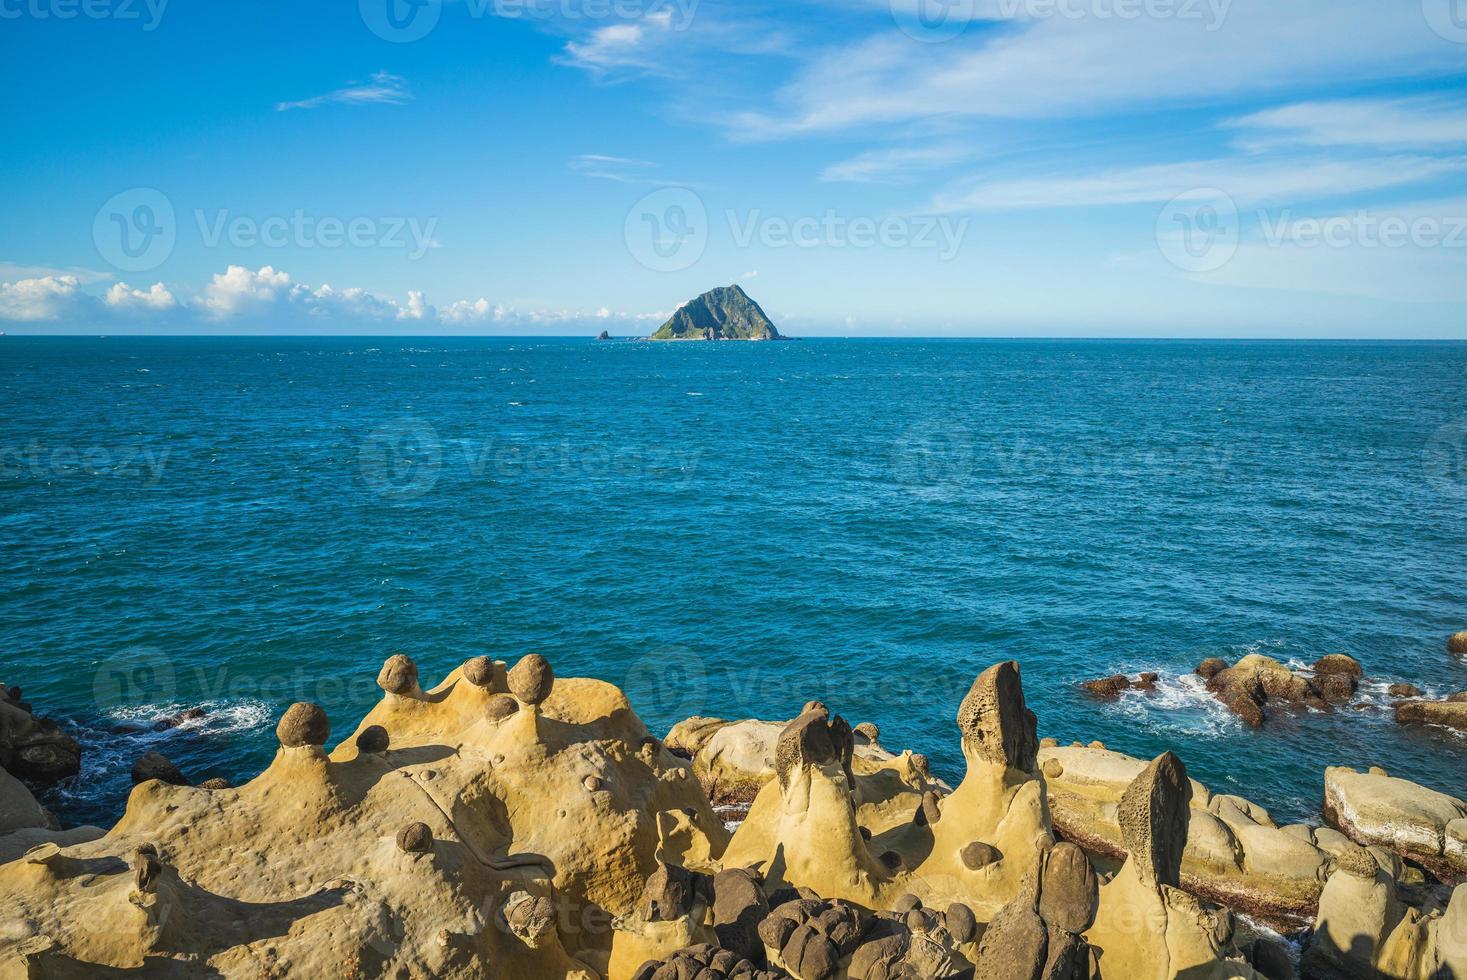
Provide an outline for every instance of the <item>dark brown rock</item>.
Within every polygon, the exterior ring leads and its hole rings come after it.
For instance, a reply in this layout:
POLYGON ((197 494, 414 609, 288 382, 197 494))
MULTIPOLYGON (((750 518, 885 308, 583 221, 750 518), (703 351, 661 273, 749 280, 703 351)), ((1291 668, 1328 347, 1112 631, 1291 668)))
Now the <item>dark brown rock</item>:
POLYGON ((718 873, 714 879, 713 923, 716 936, 723 947, 756 964, 763 964, 765 957, 764 948, 757 931, 759 924, 769 913, 769 905, 758 880, 752 871, 741 868, 729 868, 718 873))
POLYGON ((418 670, 414 661, 405 654, 395 654, 386 660, 377 677, 377 685, 388 693, 401 696, 410 695, 418 691, 418 670))
POLYGON ((954 903, 949 905, 944 915, 944 925, 955 941, 962 943, 971 942, 977 935, 977 922, 973 912, 967 905, 960 903, 954 903))
POLYGON ((403 827, 396 836, 396 843, 399 849, 405 853, 430 853, 433 849, 433 838, 431 830, 427 825, 421 822, 416 822, 403 827))
POLYGON ((1363 668, 1355 658, 1345 654, 1328 654, 1316 660, 1312 667, 1313 671, 1318 675, 1329 674, 1344 674, 1357 679, 1364 676, 1363 668))
POLYGON ((964 866, 971 870, 978 870, 996 862, 1001 856, 997 849, 984 841, 974 841, 964 846, 960 854, 964 866))
POLYGON ((1396 683, 1389 686, 1388 692, 1391 697, 1402 698, 1419 698, 1423 693, 1418 687, 1413 684, 1407 683, 1396 683))
POLYGON ((355 742, 357 748, 360 753, 377 753, 386 751, 390 744, 390 737, 386 728, 380 725, 370 725, 361 731, 357 736, 355 742))
POLYGON ((1048 931, 1043 921, 1034 910, 1020 901, 1014 901, 1000 909, 985 931, 978 950, 975 975, 986 980, 1039 980, 1047 959, 1048 947, 1048 931))
POLYGON ((277 726, 276 733, 281 745, 289 748, 305 746, 323 746, 329 738, 330 726, 326 713, 320 706, 306 702, 297 702, 287 709, 277 726))
POLYGON ((1467 654, 1467 631, 1461 631, 1452 635, 1447 642, 1447 647, 1448 651, 1454 654, 1467 654))
POLYGON ((1039 915, 1050 927, 1077 934, 1084 933, 1092 924, 1098 908, 1098 880, 1088 858, 1080 848, 1072 843, 1062 842, 1054 846, 1045 857, 1038 908, 1039 915))
POLYGON ((155 732, 167 731, 180 726, 187 722, 205 718, 207 713, 204 708, 194 707, 174 714, 155 722, 152 727, 155 732))
POLYGON ((1132 685, 1130 679, 1123 675, 1115 675, 1110 677, 1082 682, 1081 687, 1097 697, 1104 699, 1113 699, 1119 696, 1121 691, 1129 689, 1132 685))
POLYGON ((468 682, 479 687, 490 687, 494 681, 495 665, 492 659, 486 656, 480 656, 468 659, 462 666, 462 674, 468 682))
POLYGON ((1200 663, 1194 672, 1208 681, 1228 668, 1228 663, 1220 658, 1207 658, 1200 663))
POLYGON ((501 720, 515 714, 519 709, 519 701, 513 696, 505 694, 491 696, 486 703, 485 712, 488 718, 495 721, 501 720))
POLYGON ((548 698, 553 688, 554 674, 549 662, 541 655, 532 653, 522 658, 507 675, 508 686, 512 694, 525 704, 538 705, 548 698))
POLYGON ((160 753, 154 751, 150 751, 136 760, 131 767, 131 777, 134 785, 154 779, 173 785, 189 785, 188 781, 176 765, 160 753))
POLYGON ((143 844, 138 847, 134 855, 133 869, 135 887, 140 894, 153 894, 156 890, 158 881, 161 876, 163 868, 156 846, 150 844, 143 844))
POLYGON ((1142 881, 1154 886, 1179 887, 1182 856, 1186 841, 1192 788, 1183 762, 1171 752, 1165 752, 1152 761, 1124 792, 1118 806, 1117 817, 1120 826, 1123 846, 1136 866, 1142 881))

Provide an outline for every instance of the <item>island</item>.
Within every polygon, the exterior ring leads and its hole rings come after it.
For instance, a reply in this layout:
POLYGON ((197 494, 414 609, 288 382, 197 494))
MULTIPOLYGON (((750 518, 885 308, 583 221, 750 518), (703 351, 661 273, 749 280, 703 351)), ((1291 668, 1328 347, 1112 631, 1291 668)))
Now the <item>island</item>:
POLYGON ((682 306, 648 340, 778 340, 783 338, 759 305, 737 284, 709 290, 682 306))
POLYGON ((611 339, 609 332, 605 330, 602 330, 595 340, 602 341, 607 341, 611 339))

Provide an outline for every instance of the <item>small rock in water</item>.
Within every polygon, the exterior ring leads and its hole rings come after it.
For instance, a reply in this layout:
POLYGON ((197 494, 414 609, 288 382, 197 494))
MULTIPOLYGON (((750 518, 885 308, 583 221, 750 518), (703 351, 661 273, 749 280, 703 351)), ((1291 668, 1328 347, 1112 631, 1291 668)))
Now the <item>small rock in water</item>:
POLYGON ((131 777, 134 785, 151 780, 158 780, 173 785, 189 785, 188 780, 174 763, 159 752, 150 751, 135 761, 131 769, 131 777))

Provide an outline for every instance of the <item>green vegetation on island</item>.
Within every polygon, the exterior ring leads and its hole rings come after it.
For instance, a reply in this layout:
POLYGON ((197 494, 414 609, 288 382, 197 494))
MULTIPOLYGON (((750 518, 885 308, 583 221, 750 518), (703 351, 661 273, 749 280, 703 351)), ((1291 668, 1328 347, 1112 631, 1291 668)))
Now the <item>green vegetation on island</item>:
POLYGON ((738 284, 718 287, 702 294, 678 309, 649 339, 654 340, 779 340, 782 336, 759 306, 738 284))

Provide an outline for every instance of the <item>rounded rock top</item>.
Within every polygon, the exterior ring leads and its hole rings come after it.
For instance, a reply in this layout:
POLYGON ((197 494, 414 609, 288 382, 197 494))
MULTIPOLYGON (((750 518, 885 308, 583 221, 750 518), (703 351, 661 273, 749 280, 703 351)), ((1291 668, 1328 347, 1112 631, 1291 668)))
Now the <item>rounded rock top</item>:
POLYGON ((462 667, 462 672, 465 679, 476 686, 481 687, 487 687, 491 685, 494 673, 494 661, 486 656, 478 656, 465 661, 462 667))
POLYGON ((550 695, 554 681, 554 673, 548 661, 540 654, 528 654, 520 660, 508 674, 507 679, 510 690, 521 702, 532 705, 536 705, 542 702, 550 695))
POLYGON ((1457 654, 1467 654, 1467 629, 1454 634, 1447 640, 1448 651, 1457 654))
POLYGON ((399 849, 406 853, 426 853, 431 851, 433 847, 433 838, 431 830, 424 822, 414 822, 402 828, 396 836, 396 843, 399 849))
POLYGON ((395 654, 386 660, 377 677, 377 683, 384 691, 397 695, 407 695, 418 688, 418 670, 414 661, 405 654, 395 654))
POLYGON ((277 726, 276 733, 281 746, 291 748, 305 746, 324 746, 329 737, 330 730, 329 721, 325 711, 318 705, 307 702, 297 702, 287 709, 277 726))

